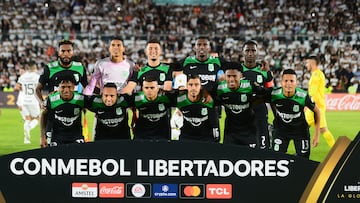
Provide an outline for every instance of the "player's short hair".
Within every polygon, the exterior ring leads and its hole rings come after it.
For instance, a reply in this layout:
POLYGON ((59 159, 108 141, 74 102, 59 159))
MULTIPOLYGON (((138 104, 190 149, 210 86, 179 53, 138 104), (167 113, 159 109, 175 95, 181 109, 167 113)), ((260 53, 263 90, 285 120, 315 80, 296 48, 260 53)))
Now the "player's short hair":
POLYGON ((285 69, 284 71, 283 69, 282 76, 286 74, 288 74, 295 75, 296 77, 296 72, 292 69, 285 69))
POLYGON ((28 64, 28 69, 31 71, 36 71, 37 69, 37 65, 34 61, 30 61, 28 64))
POLYGON ((160 45, 161 47, 161 44, 159 40, 157 39, 150 39, 147 43, 147 45, 151 43, 155 43, 160 45))
POLYGON ((62 45, 69 45, 74 46, 74 43, 72 41, 64 39, 63 38, 60 42, 59 40, 58 47, 60 47, 62 45))
POLYGON ((314 60, 316 63, 317 66, 319 62, 319 57, 316 55, 309 55, 304 58, 307 60, 314 60))
POLYGON ((257 47, 258 44, 257 43, 255 40, 248 40, 243 44, 242 48, 243 48, 247 45, 255 45, 257 47))
POLYGON ((110 38, 110 41, 117 40, 121 41, 123 44, 124 41, 122 37, 118 36, 114 36, 110 38))
POLYGON ((115 83, 109 82, 104 84, 104 89, 105 87, 109 88, 113 88, 117 89, 117 85, 115 83))
POLYGON ((229 70, 237 70, 241 72, 241 64, 237 62, 233 62, 231 61, 229 62, 225 62, 222 66, 222 68, 224 71, 229 70))
POLYGON ((146 76, 143 78, 143 82, 146 82, 144 81, 149 82, 154 82, 154 81, 158 82, 157 78, 153 76, 146 76))
POLYGON ((187 77, 187 81, 189 81, 191 79, 200 79, 201 82, 201 79, 199 75, 195 74, 188 74, 187 77))
POLYGON ((56 80, 57 80, 57 83, 60 84, 66 82, 70 82, 74 84, 76 84, 76 81, 73 73, 69 72, 64 72, 64 73, 59 75, 56 80))

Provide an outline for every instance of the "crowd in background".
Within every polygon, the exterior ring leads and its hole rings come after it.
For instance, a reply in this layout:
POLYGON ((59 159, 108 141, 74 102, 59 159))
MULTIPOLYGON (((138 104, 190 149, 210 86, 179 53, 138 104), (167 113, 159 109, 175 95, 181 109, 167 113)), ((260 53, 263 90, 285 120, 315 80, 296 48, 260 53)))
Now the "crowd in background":
POLYGON ((40 68, 51 61, 56 59, 57 42, 62 39, 69 39, 75 42, 76 60, 81 61, 88 68, 90 73, 96 60, 103 57, 108 56, 108 40, 111 35, 123 36, 125 42, 127 57, 140 64, 146 63, 144 51, 146 41, 152 38, 161 40, 164 52, 163 61, 170 62, 194 54, 192 48, 196 37, 200 35, 210 36, 213 52, 228 60, 239 61, 244 60, 240 49, 245 40, 254 39, 259 43, 259 59, 264 59, 268 61, 275 75, 275 82, 280 71, 287 68, 296 70, 301 87, 306 89, 311 74, 306 71, 303 60, 306 55, 315 54, 320 58, 320 66, 334 92, 346 92, 349 86, 358 82, 360 78, 360 2, 348 0, 313 1, 297 0, 251 0, 247 1, 231 0, 214 0, 212 6, 190 5, 177 5, 157 6, 150 0, 141 1, 137 0, 122 1, 102 0, 68 0, 60 1, 38 0, 5 0, 0 2, 1 13, 0 76, 0 89, 9 88, 15 86, 21 67, 34 60, 40 68))

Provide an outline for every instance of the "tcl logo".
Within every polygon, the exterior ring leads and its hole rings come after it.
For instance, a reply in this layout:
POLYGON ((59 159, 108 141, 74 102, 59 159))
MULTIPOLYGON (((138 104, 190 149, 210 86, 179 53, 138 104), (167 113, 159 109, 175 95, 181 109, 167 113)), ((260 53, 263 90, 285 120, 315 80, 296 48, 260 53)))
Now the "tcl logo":
POLYGON ((206 187, 206 198, 209 199, 231 199, 232 197, 232 185, 230 184, 207 184, 206 187))
POLYGON ((99 197, 102 198, 124 198, 124 183, 100 183, 99 186, 99 197))

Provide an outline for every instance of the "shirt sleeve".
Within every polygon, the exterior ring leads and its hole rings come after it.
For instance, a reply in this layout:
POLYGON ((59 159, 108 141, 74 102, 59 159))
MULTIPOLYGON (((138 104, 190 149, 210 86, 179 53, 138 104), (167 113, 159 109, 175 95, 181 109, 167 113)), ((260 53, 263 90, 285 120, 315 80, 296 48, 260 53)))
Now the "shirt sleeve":
POLYGON ((313 111, 315 107, 315 102, 313 101, 309 95, 307 95, 305 101, 305 106, 312 110, 313 111))
POLYGON ((87 70, 84 66, 83 68, 83 75, 81 79, 81 83, 83 87, 86 87, 88 84, 88 80, 87 76, 88 76, 87 70))
POLYGON ((48 66, 45 66, 43 70, 43 73, 40 75, 39 82, 41 84, 44 86, 49 82, 50 71, 48 66))
POLYGON ((140 72, 136 71, 133 71, 132 75, 131 76, 128 81, 132 81, 136 83, 138 82, 138 78, 137 80, 138 74, 140 72))

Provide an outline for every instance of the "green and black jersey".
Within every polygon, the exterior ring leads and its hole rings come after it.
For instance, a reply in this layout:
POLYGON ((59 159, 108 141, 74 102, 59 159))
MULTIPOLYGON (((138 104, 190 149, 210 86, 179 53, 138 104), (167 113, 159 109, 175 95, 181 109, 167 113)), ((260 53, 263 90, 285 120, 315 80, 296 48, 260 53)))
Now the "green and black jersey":
POLYGON ((74 92, 74 95, 72 99, 68 101, 63 100, 60 96, 60 93, 56 91, 56 92, 49 94, 45 103, 46 107, 49 112, 48 119, 52 121, 52 136, 51 141, 54 142, 64 143, 68 142, 72 142, 78 139, 83 139, 81 119, 82 119, 82 111, 85 104, 84 97, 81 93, 74 92))
POLYGON ((177 106, 182 113, 183 117, 183 125, 180 130, 181 130, 180 140, 183 139, 205 141, 217 141, 219 130, 219 122, 217 112, 214 107, 214 103, 213 101, 209 103, 204 103, 200 100, 196 102, 190 101, 186 93, 185 93, 178 96, 177 101, 177 106))
POLYGON ((131 139, 130 134, 130 130, 128 122, 127 108, 133 105, 132 104, 129 95, 120 95, 117 99, 116 103, 112 106, 106 106, 102 100, 101 96, 94 96, 90 97, 87 103, 86 107, 91 111, 95 113, 97 120, 95 130, 95 140, 116 139, 131 139))
POLYGON ((264 87, 268 88, 272 88, 273 86, 273 77, 271 71, 267 71, 261 70, 261 65, 259 64, 258 63, 255 67, 251 68, 248 67, 242 63, 241 66, 242 70, 241 71, 244 77, 244 79, 251 80, 249 81, 255 82, 261 86, 264 87))
POLYGON ((77 62, 73 61, 70 67, 66 68, 61 66, 61 64, 57 61, 56 61, 49 63, 45 68, 44 66, 44 70, 39 79, 39 83, 40 83, 50 92, 57 90, 57 87, 60 81, 58 81, 59 76, 63 74, 68 74, 69 72, 73 74, 76 81, 77 86, 80 82, 83 87, 86 87, 88 83, 87 77, 87 73, 85 67, 79 62, 77 62))
POLYGON ((251 103, 253 102, 252 95, 254 91, 251 82, 248 80, 240 80, 240 86, 237 90, 232 90, 228 88, 226 81, 219 82, 217 92, 217 99, 225 108, 226 115, 225 122, 225 126, 224 131, 233 132, 240 132, 244 129, 250 128, 254 127, 254 114, 251 103))
POLYGON ((278 88, 273 89, 271 96, 271 104, 274 111, 274 126, 275 130, 284 133, 288 135, 300 134, 302 135, 308 133, 308 125, 305 118, 304 111, 305 106, 312 110, 315 108, 315 103, 311 99, 307 92, 307 91, 297 88, 295 93, 292 97, 288 97, 284 96, 282 88, 278 86, 278 88))
POLYGON ((213 97, 215 97, 216 93, 217 86, 218 74, 221 69, 222 64, 224 64, 225 60, 221 58, 217 57, 210 56, 206 61, 200 61, 195 57, 197 56, 190 56, 183 59, 185 60, 178 62, 181 64, 175 67, 179 67, 175 70, 178 71, 184 71, 182 72, 186 75, 192 74, 190 75, 197 75, 201 78, 201 82, 202 88, 203 88, 210 92, 213 97))
POLYGON ((162 89, 165 81, 171 81, 171 83, 173 79, 172 76, 172 71, 169 66, 169 65, 161 63, 158 66, 154 67, 147 65, 141 68, 142 69, 138 72, 134 72, 129 80, 137 83, 138 84, 137 89, 138 91, 141 90, 142 84, 145 78, 148 77, 156 78, 159 85, 162 89))
POLYGON ((146 97, 143 92, 139 92, 135 94, 135 106, 139 112, 138 119, 135 126, 134 131, 134 139, 163 139, 170 140, 170 119, 168 113, 169 108, 174 105, 175 101, 176 95, 171 93, 161 94, 153 101, 149 101, 146 97))

